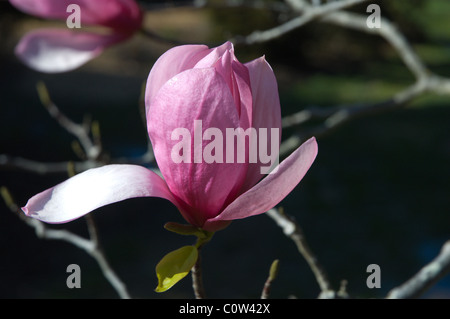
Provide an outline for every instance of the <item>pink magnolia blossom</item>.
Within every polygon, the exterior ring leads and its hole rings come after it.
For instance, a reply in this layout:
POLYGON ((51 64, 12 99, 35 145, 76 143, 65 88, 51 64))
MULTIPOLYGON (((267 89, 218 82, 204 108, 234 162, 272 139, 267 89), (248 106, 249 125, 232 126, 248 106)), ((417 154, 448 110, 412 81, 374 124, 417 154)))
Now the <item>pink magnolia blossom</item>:
MULTIPOLYGON (((272 208, 287 196, 306 174, 317 154, 317 144, 314 138, 308 140, 285 159, 269 174, 261 174, 261 168, 265 163, 260 160, 250 163, 247 156, 245 162, 211 162, 199 161, 174 162, 171 157, 174 146, 180 141, 172 139, 171 132, 178 128, 184 128, 195 135, 194 121, 202 121, 203 129, 215 128, 222 132, 230 128, 271 128, 281 131, 281 120, 278 90, 274 73, 263 56, 243 65, 235 58, 233 45, 228 42, 211 50, 203 45, 186 45, 172 48, 160 57, 149 74, 146 90, 146 114, 149 134, 157 163, 163 177, 144 167, 133 165, 108 165, 83 172, 54 187, 32 197, 23 209, 26 215, 51 223, 68 222, 107 204, 135 197, 160 197, 171 201, 179 210, 186 221, 195 226, 208 231, 216 231, 227 226, 231 221, 263 213, 272 208)), ((212 141, 202 140, 202 146, 206 146, 212 141)), ((244 147, 248 156, 250 151, 247 142, 244 147)), ((194 145, 190 156, 195 157, 194 145)))
POLYGON ((16 55, 27 65, 35 70, 48 73, 53 73, 69 71, 75 69, 99 55, 107 48, 117 43, 124 41, 140 28, 142 21, 142 13, 135 0, 13 0, 9 0, 12 5, 25 13, 42 18, 66 21, 70 14, 66 11, 69 5, 75 4, 80 7, 81 26, 103 26, 106 32, 94 32, 71 29, 61 29, 47 28, 30 31, 19 42, 15 50, 16 55))

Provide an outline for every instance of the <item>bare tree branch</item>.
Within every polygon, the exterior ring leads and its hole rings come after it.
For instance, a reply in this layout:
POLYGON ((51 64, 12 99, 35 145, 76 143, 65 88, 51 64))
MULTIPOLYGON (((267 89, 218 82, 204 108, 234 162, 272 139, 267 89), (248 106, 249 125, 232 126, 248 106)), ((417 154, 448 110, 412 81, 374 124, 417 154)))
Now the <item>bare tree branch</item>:
MULTIPOLYGON (((91 168, 99 167, 108 164, 124 164, 147 165, 154 163, 154 156, 151 150, 149 150, 141 156, 135 157, 121 157, 109 159, 108 162, 97 160, 71 161, 51 162, 45 162, 27 159, 22 157, 12 156, 5 154, 0 154, 0 169, 13 170, 20 170, 41 175, 54 174, 67 174, 69 166, 73 168, 76 172, 81 172, 91 168)), ((157 170, 156 168, 152 170, 157 170)))
POLYGON ((69 165, 72 165, 77 172, 83 171, 92 168, 97 167, 101 165, 101 163, 96 161, 90 161, 88 160, 80 162, 63 161, 61 162, 42 162, 19 157, 12 156, 4 154, 0 154, 0 168, 4 169, 13 170, 17 169, 42 175, 57 173, 62 173, 67 174, 69 165))
POLYGON ((108 159, 106 163, 105 158, 101 158, 102 147, 99 124, 95 121, 90 123, 77 124, 61 112, 57 106, 52 102, 48 91, 44 83, 39 82, 37 86, 38 95, 42 103, 46 108, 49 113, 60 125, 64 129, 76 137, 80 144, 73 144, 74 151, 82 161, 43 162, 5 154, 0 154, 0 169, 16 169, 43 175, 57 173, 67 174, 69 166, 76 172, 81 172, 91 168, 99 167, 109 163, 120 164, 127 164, 146 165, 154 163, 155 160, 152 146, 149 139, 147 145, 147 151, 140 156, 132 158, 128 157, 121 157, 108 159))
POLYGON ((415 76, 418 81, 429 76, 429 71, 417 54, 415 52, 405 37, 388 19, 381 17, 381 28, 369 28, 367 25, 367 18, 366 16, 354 13, 341 11, 335 11, 323 18, 322 21, 335 24, 346 28, 350 28, 371 34, 377 34, 384 38, 396 51, 402 59, 405 64, 408 68, 415 76))
POLYGON ((274 208, 265 213, 272 218, 283 231, 285 235, 293 241, 313 272, 321 290, 319 297, 324 299, 335 298, 336 294, 332 287, 324 268, 320 264, 317 258, 308 245, 304 236, 303 232, 300 227, 294 219, 278 209, 274 208))
POLYGON ((336 1, 317 6, 304 5, 304 3, 297 3, 297 1, 290 1, 292 6, 298 10, 301 15, 288 21, 276 27, 263 31, 255 31, 246 36, 239 36, 231 40, 233 42, 239 44, 243 43, 248 45, 258 43, 265 42, 279 37, 306 24, 315 19, 325 16, 330 13, 345 8, 367 1, 368 0, 339 0, 341 1, 336 1))
POLYGON ((85 152, 87 159, 94 160, 98 158, 101 152, 101 146, 99 137, 95 133, 99 134, 99 129, 94 125, 94 136, 93 140, 89 135, 91 128, 89 124, 81 125, 74 122, 62 113, 56 105, 52 101, 49 94, 48 90, 43 82, 38 82, 37 87, 38 94, 42 103, 53 118, 68 132, 75 136, 78 140, 83 148, 84 153, 85 152))
MULTIPOLYGON (((311 136, 317 137, 330 133, 335 129, 348 122, 364 116, 396 109, 403 107, 408 103, 425 93, 429 92, 437 94, 445 94, 450 95, 450 79, 435 74, 430 71, 416 53, 403 35, 391 22, 382 17, 381 28, 368 28, 366 22, 366 17, 358 14, 341 11, 331 12, 321 19, 321 21, 334 24, 372 34, 377 34, 384 38, 396 51, 406 66, 416 78, 415 82, 387 100, 375 103, 354 105, 323 109, 316 107, 312 107, 283 118, 283 128, 297 126, 305 123, 313 119, 324 119, 323 123, 312 130, 307 132, 299 132, 295 133, 282 143, 280 147, 280 155, 284 155, 296 148, 304 141, 311 136)), ((291 1, 297 4, 297 0, 291 1)))
POLYGON ((15 202, 7 188, 3 186, 0 189, 0 194, 8 208, 29 226, 34 229, 38 238, 44 239, 48 239, 65 241, 83 250, 95 259, 99 265, 103 274, 122 299, 129 299, 130 297, 125 284, 120 279, 114 271, 107 260, 103 251, 100 247, 97 234, 97 231, 92 218, 90 216, 86 218, 90 235, 89 240, 66 230, 58 230, 52 229, 42 222, 36 219, 27 217, 22 213, 19 207, 15 202))
POLYGON ((400 286, 391 290, 386 297, 389 299, 403 299, 418 298, 427 290, 445 276, 450 273, 450 241, 447 241, 442 248, 439 255, 419 271, 419 272, 406 282, 400 286))

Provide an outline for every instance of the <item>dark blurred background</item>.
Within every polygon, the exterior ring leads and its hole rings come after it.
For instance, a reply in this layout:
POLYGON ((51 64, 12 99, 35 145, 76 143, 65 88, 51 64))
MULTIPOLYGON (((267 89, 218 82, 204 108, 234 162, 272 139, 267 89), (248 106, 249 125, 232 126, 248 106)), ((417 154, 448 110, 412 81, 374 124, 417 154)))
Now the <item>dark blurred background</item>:
MULTIPOLYGON (((354 297, 384 297, 388 291, 404 282, 437 255, 442 245, 450 236, 450 136, 449 131, 450 97, 428 94, 416 99, 405 108, 356 120, 319 139, 319 155, 304 180, 280 205, 300 223, 312 249, 323 265, 336 289, 342 279, 348 280, 347 291, 354 297), (366 285, 368 264, 378 264, 381 268, 381 289, 369 289, 366 285)), ((135 158, 146 152, 147 138, 139 107, 141 89, 155 60, 173 44, 157 41, 140 34, 108 50, 98 58, 72 72, 51 75, 38 73, 21 64, 13 54, 14 46, 28 30, 46 26, 65 27, 64 22, 45 21, 18 12, 6 1, 0 1, 0 153, 46 162, 79 160, 70 145, 74 138, 55 122, 40 103, 35 85, 40 80, 46 84, 53 100, 63 113, 79 123, 87 115, 99 122, 104 150, 113 158, 124 157, 135 158)), ((382 38, 318 22, 313 22, 278 39, 259 45, 236 47, 236 54, 242 63, 264 54, 277 75, 283 116, 311 106, 328 107, 351 103, 367 103, 385 100, 415 80, 394 51, 382 38)), ((215 234, 213 240, 203 249, 203 266, 206 295, 212 298, 259 298, 272 260, 280 259, 279 276, 273 284, 271 298, 315 298, 320 291, 308 266, 293 244, 269 217, 261 215, 232 223, 227 229, 215 234)), ((95 261, 83 251, 65 242, 38 239, 33 231, 0 201, 0 298, 116 298, 117 294, 104 278, 95 261), (75 263, 81 267, 81 289, 68 289, 66 267, 75 263)), ((170 251, 195 242, 193 238, 180 236, 164 230, 162 225, 169 221, 184 222, 171 203, 161 199, 148 198, 129 200, 98 209, 92 215, 97 224, 101 242, 112 266, 127 285, 132 298, 194 298, 189 276, 164 294, 154 292, 157 283, 154 269, 159 260, 170 251)), ((147 11, 144 27, 168 39, 217 45, 234 36, 277 25, 283 19, 283 13, 262 9, 222 6, 220 1, 214 2, 218 7, 193 8, 190 2, 164 1, 139 1, 147 11)), ((445 0, 370 1, 379 4, 383 15, 395 23, 430 69, 443 76, 450 76, 450 3, 445 0)), ((66 179, 66 174, 41 175, 0 166, 0 185, 8 188, 19 205, 24 205, 29 197, 66 179)), ((429 291, 423 298, 450 298, 450 279, 448 275, 429 291)), ((87 236, 85 221, 81 219, 70 223, 56 226, 87 236)), ((365 15, 367 3, 351 9, 365 15)), ((292 131, 288 130, 282 133, 286 139, 292 131)))

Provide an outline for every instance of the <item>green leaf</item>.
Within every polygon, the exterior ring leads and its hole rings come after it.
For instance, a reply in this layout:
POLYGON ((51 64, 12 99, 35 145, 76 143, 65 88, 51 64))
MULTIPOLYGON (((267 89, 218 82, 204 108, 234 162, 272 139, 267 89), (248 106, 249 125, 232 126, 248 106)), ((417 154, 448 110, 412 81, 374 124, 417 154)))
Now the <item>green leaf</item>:
POLYGON ((161 261, 157 264, 156 268, 156 272, 158 280, 158 285, 155 290, 157 292, 163 292, 169 289, 188 274, 196 262, 198 257, 198 251, 196 247, 192 246, 185 246, 169 253, 163 257, 161 261))
POLYGON ((214 233, 215 232, 209 232, 197 227, 187 224, 181 224, 173 222, 169 222, 164 225, 165 229, 178 234, 185 235, 193 235, 197 237, 203 244, 209 241, 212 237, 214 233))
POLYGON ((191 225, 181 224, 173 222, 169 222, 164 225, 165 229, 178 234, 185 235, 194 235, 198 237, 204 236, 203 235, 202 230, 196 227, 191 225))

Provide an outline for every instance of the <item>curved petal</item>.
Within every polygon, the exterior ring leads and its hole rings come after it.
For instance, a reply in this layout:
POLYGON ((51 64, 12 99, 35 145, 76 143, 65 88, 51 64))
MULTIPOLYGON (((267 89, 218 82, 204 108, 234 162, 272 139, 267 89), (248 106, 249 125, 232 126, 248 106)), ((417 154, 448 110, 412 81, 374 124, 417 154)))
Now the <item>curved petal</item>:
POLYGON ((199 60, 209 54, 210 50, 206 45, 183 45, 172 48, 160 56, 153 66, 150 72, 147 80, 145 96, 146 106, 146 114, 148 114, 150 106, 154 97, 162 86, 170 79, 174 76, 186 70, 193 68, 199 60))
MULTIPOLYGON (((279 157, 278 154, 269 154, 272 148, 271 139, 271 129, 278 128, 278 144, 273 147, 278 153, 278 147, 281 140, 281 110, 277 82, 273 70, 267 62, 264 57, 262 57, 245 64, 249 71, 253 99, 252 122, 252 127, 259 131, 260 128, 267 128, 267 146, 266 148, 268 155, 279 157)), ((267 167, 267 163, 261 163, 259 156, 257 163, 250 163, 247 173, 246 181, 241 192, 244 192, 249 189, 259 181, 259 180, 266 175, 261 173, 261 166, 267 167)))
POLYGON ((197 68, 208 68, 213 67, 216 63, 226 52, 233 51, 233 45, 231 42, 227 41, 221 45, 213 48, 209 49, 207 55, 205 55, 202 59, 198 61, 194 67, 197 68))
POLYGON ((79 67, 102 53, 106 48, 120 40, 119 36, 113 35, 106 35, 84 32, 75 32, 70 30, 60 29, 42 29, 33 31, 24 36, 15 48, 16 55, 27 65, 34 70, 47 73, 54 73, 70 71, 79 67))
POLYGON ((151 70, 147 80, 146 91, 146 114, 148 114, 148 109, 152 102, 153 98, 162 86, 170 79, 174 76, 186 70, 194 68, 211 68, 227 50, 231 50, 234 46, 230 42, 226 42, 220 46, 211 49, 204 45, 184 45, 173 47, 158 58, 151 70))
POLYGON ((33 217, 45 222, 52 223, 61 223, 70 221, 80 217, 100 207, 116 202, 131 198, 142 197, 158 197, 167 199, 176 205, 178 204, 162 178, 150 170, 140 166, 134 165, 109 165, 88 170, 79 174, 52 188, 46 190, 32 197, 22 209, 27 216, 33 217))
POLYGON ((276 127, 281 128, 281 110, 276 77, 271 67, 264 56, 244 64, 249 71, 251 87, 252 87, 252 94, 254 102, 253 105, 253 125, 255 128, 264 127, 276 127))
MULTIPOLYGON (((221 57, 217 61, 214 65, 217 72, 222 75, 230 90, 230 91, 234 98, 236 109, 240 118, 240 125, 244 130, 252 126, 252 96, 249 72, 247 68, 237 60, 234 54, 232 45, 228 41, 222 47, 229 43, 230 49, 225 51, 221 57)), ((206 58, 201 61, 208 59, 206 58)))
POLYGON ((193 224, 200 227, 206 219, 215 216, 237 195, 246 173, 247 163, 227 162, 226 157, 228 149, 225 140, 227 129, 239 128, 239 119, 232 95, 223 77, 212 68, 190 69, 175 76, 163 86, 153 100, 147 119, 148 130, 158 165, 171 191, 191 207, 193 224))
POLYGON ((304 143, 280 164, 276 173, 270 174, 252 188, 240 196, 227 207, 226 207, 222 213, 213 219, 207 220, 203 228, 208 231, 214 231, 217 227, 215 223, 225 221, 244 218, 263 213, 274 207, 289 194, 292 190, 302 179, 312 164, 317 154, 317 144, 314 137, 304 143))
POLYGON ((122 32, 137 30, 140 26, 142 21, 142 13, 137 3, 133 0, 41 0, 9 0, 11 4, 20 10, 28 14, 47 19, 53 19, 66 20, 72 12, 67 12, 69 4, 77 4, 80 8, 80 13, 81 24, 94 25, 100 25, 112 28, 122 32))

